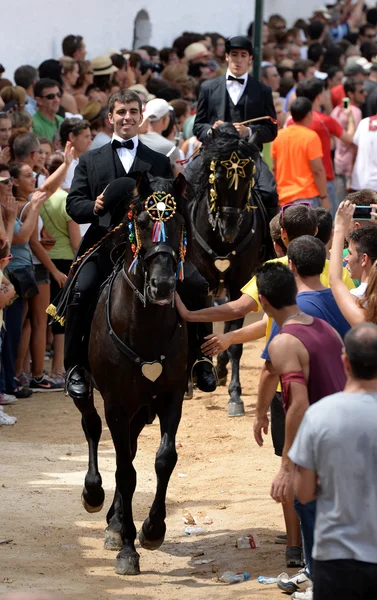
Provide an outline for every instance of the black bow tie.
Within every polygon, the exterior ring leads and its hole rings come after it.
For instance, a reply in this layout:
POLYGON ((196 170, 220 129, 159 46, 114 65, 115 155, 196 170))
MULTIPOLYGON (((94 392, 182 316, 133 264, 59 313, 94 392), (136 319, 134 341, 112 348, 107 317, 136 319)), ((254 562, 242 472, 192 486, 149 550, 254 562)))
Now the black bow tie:
POLYGON ((115 149, 122 148, 126 148, 132 150, 134 147, 134 143, 132 139, 130 140, 125 141, 121 142, 116 139, 113 139, 112 142, 112 147, 115 149))
POLYGON ((235 81, 242 85, 244 84, 244 78, 237 78, 231 75, 228 75, 227 80, 230 81, 235 81))

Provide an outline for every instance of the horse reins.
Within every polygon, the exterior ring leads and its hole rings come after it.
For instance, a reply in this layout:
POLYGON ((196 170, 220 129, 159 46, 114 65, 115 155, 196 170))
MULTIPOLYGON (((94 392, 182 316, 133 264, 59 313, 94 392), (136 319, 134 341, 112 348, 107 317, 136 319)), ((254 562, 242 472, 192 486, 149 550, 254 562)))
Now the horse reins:
MULTIPOLYGON (((162 366, 166 356, 162 354, 159 361, 147 361, 145 360, 127 346, 114 331, 111 324, 110 309, 110 303, 111 293, 115 279, 119 272, 120 271, 114 270, 108 282, 107 287, 105 309, 106 325, 110 336, 114 344, 118 349, 121 352, 135 364, 142 369, 144 365, 149 365, 160 364, 162 366)), ((121 272, 122 276, 140 301, 146 306, 146 299, 132 282, 125 271, 123 265, 121 272)), ((182 331, 182 325, 178 320, 175 329, 166 349, 166 354, 168 354, 170 350, 176 343, 182 331)))

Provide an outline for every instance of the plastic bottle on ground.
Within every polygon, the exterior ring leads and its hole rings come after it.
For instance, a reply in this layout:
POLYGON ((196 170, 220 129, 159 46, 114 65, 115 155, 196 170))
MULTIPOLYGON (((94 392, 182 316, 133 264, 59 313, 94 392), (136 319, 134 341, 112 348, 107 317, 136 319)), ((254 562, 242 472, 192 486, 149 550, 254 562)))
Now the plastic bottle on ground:
POLYGON ((250 574, 246 572, 239 574, 229 571, 223 573, 223 574, 219 579, 220 582, 230 584, 236 583, 249 580, 250 578, 250 574))
POLYGON ((277 577, 272 577, 258 576, 258 582, 262 584, 273 584, 277 583, 280 579, 284 579, 288 577, 287 573, 282 573, 277 577))
POLYGON ((202 527, 197 527, 187 526, 184 528, 184 532, 188 535, 204 535, 208 532, 207 531, 206 529, 202 527))

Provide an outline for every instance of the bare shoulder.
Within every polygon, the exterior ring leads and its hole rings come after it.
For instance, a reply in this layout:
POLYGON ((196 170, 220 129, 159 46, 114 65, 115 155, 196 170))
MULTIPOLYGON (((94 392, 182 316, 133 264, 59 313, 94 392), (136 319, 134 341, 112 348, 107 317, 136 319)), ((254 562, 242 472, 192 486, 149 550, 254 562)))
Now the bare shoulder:
POLYGON ((274 367, 278 373, 283 373, 292 370, 297 370, 301 369, 301 361, 300 359, 303 347, 300 341, 293 335, 286 333, 281 333, 272 340, 269 346, 269 355, 274 367))

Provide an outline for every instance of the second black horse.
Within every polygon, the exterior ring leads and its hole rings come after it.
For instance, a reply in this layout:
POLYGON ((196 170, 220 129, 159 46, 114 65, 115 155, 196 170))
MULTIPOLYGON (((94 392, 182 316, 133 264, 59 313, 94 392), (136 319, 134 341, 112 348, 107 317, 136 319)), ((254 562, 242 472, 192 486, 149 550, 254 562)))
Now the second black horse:
MULTIPOLYGON (((197 267, 208 282, 209 288, 214 295, 220 297, 226 295, 229 300, 235 300, 240 297, 242 288, 251 278, 257 267, 265 260, 273 256, 268 227, 269 219, 277 203, 276 192, 272 176, 260 157, 258 149, 252 142, 242 139, 232 124, 224 124, 212 130, 199 157, 188 171, 189 179, 193 189, 193 197, 191 205, 191 216, 195 253, 197 257, 197 267), (266 191, 269 214, 264 206, 266 191), (263 177, 269 185, 260 182, 263 177)), ((239 370, 242 353, 242 345, 231 345, 227 351, 219 355, 217 365, 219 382, 225 385, 227 376, 227 362, 231 361, 232 373, 229 389, 229 397, 228 410, 229 416, 240 416, 244 414, 244 405, 241 398, 242 393, 239 370)), ((241 318, 225 323, 225 332, 242 327, 244 319, 241 318)))

